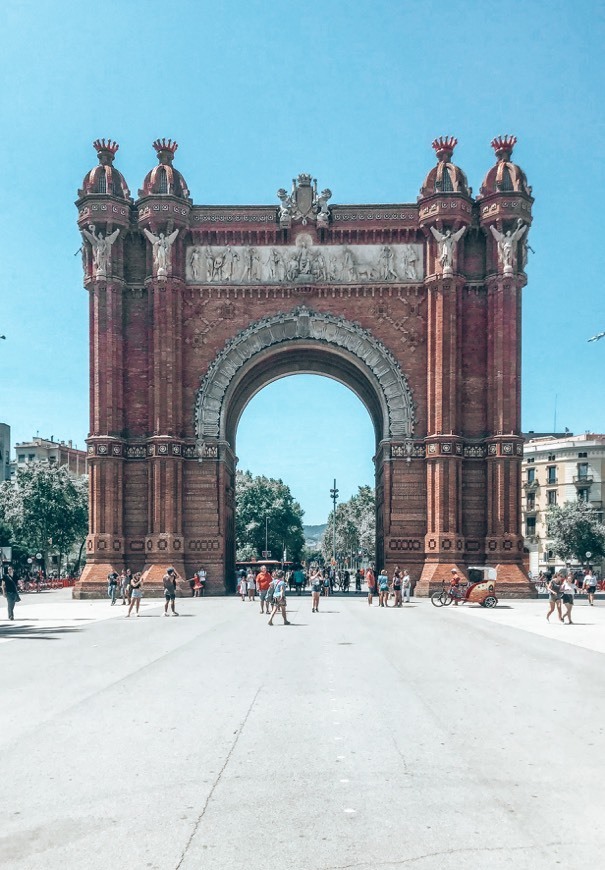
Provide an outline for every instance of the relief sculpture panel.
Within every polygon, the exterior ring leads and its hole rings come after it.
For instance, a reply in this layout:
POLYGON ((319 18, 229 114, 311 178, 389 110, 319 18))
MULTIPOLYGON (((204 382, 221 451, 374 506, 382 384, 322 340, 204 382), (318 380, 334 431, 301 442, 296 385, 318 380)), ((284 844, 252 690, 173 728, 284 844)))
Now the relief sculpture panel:
POLYGON ((296 282, 322 282, 339 283, 388 282, 411 283, 422 281, 424 276, 423 259, 423 246, 418 244, 368 245, 314 245, 310 236, 301 234, 294 245, 266 247, 244 246, 188 246, 186 254, 186 280, 192 283, 246 284, 296 282))

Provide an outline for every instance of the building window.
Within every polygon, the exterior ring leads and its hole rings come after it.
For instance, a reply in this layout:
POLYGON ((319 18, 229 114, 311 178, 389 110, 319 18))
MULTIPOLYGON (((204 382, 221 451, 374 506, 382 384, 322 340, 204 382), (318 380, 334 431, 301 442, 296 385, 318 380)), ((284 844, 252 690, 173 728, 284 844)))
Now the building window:
POLYGON ((35 461, 35 454, 29 454, 28 457, 28 461, 35 461))
POLYGON ((535 536, 536 528, 536 517, 528 517, 526 520, 526 536, 535 536))
POLYGON ((555 556, 554 551, 550 549, 547 552, 547 560, 550 561, 554 560, 555 556))
POLYGON ((548 461, 550 462, 554 462, 556 459, 556 455, 554 454, 549 454, 548 457, 548 461))
POLYGON ((168 187, 167 174, 165 169, 162 166, 158 171, 158 194, 164 194, 168 193, 168 187))
POLYGON ((526 463, 534 463, 535 459, 534 457, 528 457, 526 461, 528 462, 526 463))
POLYGON ((527 469, 527 482, 532 484, 535 480, 535 468, 530 468, 532 469, 527 469))
POLYGON ((583 479, 587 478, 589 473, 589 463, 578 463, 577 468, 578 478, 583 479))
POLYGON ((587 452, 579 452, 578 454, 578 458, 587 458, 588 455, 587 452))
POLYGON ((25 454, 19 454, 18 457, 18 461, 21 462, 25 462, 25 454))
POLYGON ((551 485, 557 483, 557 470, 556 466, 547 466, 547 484, 551 485))
POLYGON ((535 510, 535 493, 528 493, 526 500, 526 508, 529 512, 535 510))
POLYGON ((578 501, 588 502, 589 498, 589 488, 579 488, 577 494, 578 501))
POLYGON ((555 490, 551 490, 547 491, 547 502, 549 506, 553 506, 557 504, 557 491, 555 490))

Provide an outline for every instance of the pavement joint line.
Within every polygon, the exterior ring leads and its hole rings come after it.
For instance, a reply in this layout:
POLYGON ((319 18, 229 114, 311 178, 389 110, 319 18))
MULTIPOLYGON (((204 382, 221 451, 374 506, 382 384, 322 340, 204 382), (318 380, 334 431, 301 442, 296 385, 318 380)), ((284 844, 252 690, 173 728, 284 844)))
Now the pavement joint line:
POLYGON ((194 838, 198 831, 211 799, 233 754, 260 692, 264 686, 260 685, 253 698, 241 724, 237 731, 235 738, 220 770, 209 792, 201 812, 197 819, 191 834, 184 848, 175 870, 179 870, 182 865, 188 851, 194 838))

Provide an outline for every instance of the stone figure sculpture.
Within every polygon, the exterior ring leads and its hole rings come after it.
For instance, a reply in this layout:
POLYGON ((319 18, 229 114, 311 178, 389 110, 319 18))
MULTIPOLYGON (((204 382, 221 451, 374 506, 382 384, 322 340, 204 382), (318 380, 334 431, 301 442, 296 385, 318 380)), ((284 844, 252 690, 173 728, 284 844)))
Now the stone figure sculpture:
POLYGON ((449 229, 443 234, 431 226, 431 232, 438 243, 439 249, 439 260, 442 267, 442 272, 444 276, 453 274, 453 270, 454 256, 457 244, 466 230, 464 226, 454 233, 449 229))
POLYGON ((512 275, 516 264, 516 246, 519 241, 527 230, 527 226, 519 219, 515 230, 502 233, 496 229, 493 225, 490 225, 491 232, 497 243, 499 262, 505 275, 512 275))
POLYGON ((386 281, 399 279, 395 266, 395 256, 391 247, 387 246, 383 246, 380 251, 379 260, 379 278, 386 281))
POLYGON ((108 235, 104 237, 100 231, 96 233, 96 225, 90 224, 87 230, 82 228, 82 233, 90 243, 92 248, 93 262, 93 277, 98 279, 107 277, 110 261, 111 247, 118 236, 120 231, 118 228, 108 235))
POLYGON ((167 236, 163 233, 156 235, 144 227, 144 233, 153 246, 154 267, 158 278, 165 278, 168 274, 170 250, 179 232, 178 228, 167 236))
POLYGON ((200 248, 194 247, 191 251, 189 258, 189 264, 192 281, 199 281, 203 280, 200 248))

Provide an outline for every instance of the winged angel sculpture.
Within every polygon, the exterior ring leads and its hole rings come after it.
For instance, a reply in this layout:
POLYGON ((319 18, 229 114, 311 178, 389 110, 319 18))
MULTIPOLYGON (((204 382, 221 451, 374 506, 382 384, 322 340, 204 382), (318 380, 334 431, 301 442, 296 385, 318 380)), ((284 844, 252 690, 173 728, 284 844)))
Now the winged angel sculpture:
POLYGON ((170 260, 170 250, 179 232, 178 228, 168 235, 161 233, 156 235, 144 227, 144 233, 153 246, 153 254, 155 271, 158 278, 166 278, 168 272, 170 260))
POLYGON ((96 228, 94 224, 90 224, 88 229, 82 229, 82 234, 91 243, 93 258, 93 277, 100 279, 106 278, 109 267, 111 248, 113 244, 119 235, 120 229, 118 228, 108 235, 104 237, 101 232, 96 233, 96 228))
POLYGON ((444 276, 453 274, 453 267, 454 255, 457 243, 461 238, 465 231, 466 227, 464 226, 454 233, 449 229, 443 234, 431 226, 431 232, 438 243, 439 249, 439 258, 444 276))

